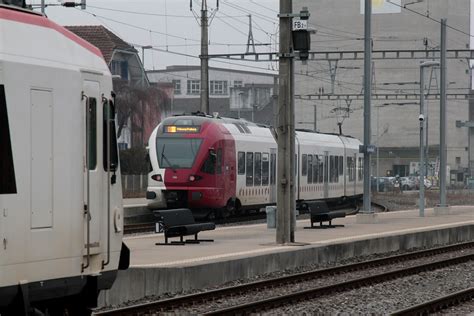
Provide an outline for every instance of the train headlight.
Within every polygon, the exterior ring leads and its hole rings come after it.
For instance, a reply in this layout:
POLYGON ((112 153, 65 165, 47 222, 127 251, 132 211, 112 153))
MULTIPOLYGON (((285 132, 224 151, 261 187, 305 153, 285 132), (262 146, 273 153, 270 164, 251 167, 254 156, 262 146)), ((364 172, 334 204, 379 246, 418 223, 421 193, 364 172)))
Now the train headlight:
POLYGON ((197 175, 190 175, 189 177, 189 181, 192 182, 198 181, 199 180, 203 178, 197 175))
POLYGON ((156 181, 161 182, 163 181, 161 174, 157 174, 150 177, 152 178, 152 179, 156 181))

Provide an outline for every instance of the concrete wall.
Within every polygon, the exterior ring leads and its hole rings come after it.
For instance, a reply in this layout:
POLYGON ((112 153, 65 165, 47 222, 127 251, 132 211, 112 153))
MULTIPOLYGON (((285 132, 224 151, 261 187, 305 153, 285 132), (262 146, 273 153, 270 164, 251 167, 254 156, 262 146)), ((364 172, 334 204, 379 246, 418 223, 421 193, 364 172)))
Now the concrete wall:
MULTIPOLYGON (((294 0, 294 10, 298 11, 304 6, 308 7, 311 14, 310 23, 318 32, 312 36, 312 51, 363 50, 364 26, 364 17, 360 12, 360 0, 294 0)), ((437 47, 440 42, 440 24, 402 9, 401 13, 373 15, 372 23, 374 50, 393 49, 425 49, 424 38, 427 38, 427 48, 437 47)), ((373 101, 372 122, 372 143, 382 147, 419 147, 418 104, 395 105, 382 101, 373 101)), ((374 93, 419 93, 419 60, 374 60, 374 93)), ((455 170, 455 157, 461 157, 461 167, 467 167, 468 163, 468 129, 455 128, 455 120, 467 121, 468 115, 468 101, 448 101, 447 128, 448 164, 455 170)), ((407 7, 438 20, 444 17, 448 18, 448 25, 468 33, 470 24, 470 4, 468 0, 426 0, 407 7)), ((317 126, 321 132, 338 132, 337 117, 332 111, 336 107, 347 106, 344 101, 308 101, 296 100, 296 119, 298 127, 313 128, 314 103, 317 107, 317 126)), ((296 61, 296 95, 316 94, 322 87, 326 93, 331 92, 331 84, 328 61, 309 61, 306 66, 296 61)), ((335 93, 362 93, 363 81, 363 60, 359 61, 340 61, 336 72, 335 93)), ((470 85, 469 68, 467 60, 448 60, 448 93, 467 92, 470 85)), ((352 111, 343 123, 343 131, 362 140, 363 134, 363 101, 353 101, 350 107, 352 111)), ((428 101, 429 125, 429 145, 439 145, 439 102, 428 101)), ((448 29, 448 49, 466 49, 469 42, 468 35, 448 29)), ((432 89, 437 90, 435 83, 434 76, 432 89)), ((429 83, 430 73, 425 75, 429 83)), ((439 71, 437 77, 439 83, 439 71)))
POLYGON ((257 275, 318 263, 335 262, 349 258, 416 248, 437 246, 474 240, 474 225, 465 225, 467 226, 448 228, 425 232, 419 232, 402 235, 397 235, 358 241, 320 246, 297 247, 295 251, 285 251, 257 256, 190 266, 163 268, 131 268, 126 271, 119 271, 118 277, 111 290, 101 293, 100 302, 101 306, 115 305, 143 298, 149 296, 155 296, 167 293, 176 293, 219 285, 235 280, 251 278, 257 275))

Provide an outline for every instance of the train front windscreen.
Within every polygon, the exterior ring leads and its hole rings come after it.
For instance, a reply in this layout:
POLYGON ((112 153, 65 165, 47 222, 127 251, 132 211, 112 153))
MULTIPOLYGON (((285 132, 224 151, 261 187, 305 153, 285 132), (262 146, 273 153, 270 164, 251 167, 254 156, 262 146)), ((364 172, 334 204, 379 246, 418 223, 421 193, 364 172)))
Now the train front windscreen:
POLYGON ((190 169, 193 165, 202 143, 202 139, 194 138, 157 138, 156 143, 158 161, 160 168, 185 169, 190 169))

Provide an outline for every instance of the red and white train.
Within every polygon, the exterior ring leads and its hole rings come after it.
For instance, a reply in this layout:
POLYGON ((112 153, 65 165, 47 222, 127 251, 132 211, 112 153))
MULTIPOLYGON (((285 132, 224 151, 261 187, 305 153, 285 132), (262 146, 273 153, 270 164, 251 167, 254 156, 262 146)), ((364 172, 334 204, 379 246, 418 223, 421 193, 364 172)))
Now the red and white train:
MULTIPOLYGON (((198 114, 189 116, 176 116, 167 118, 159 124, 150 137, 149 144, 149 155, 151 164, 147 191, 148 207, 152 209, 186 207, 192 209, 196 217, 209 215, 223 217, 249 209, 258 209, 268 205, 276 204, 276 195, 277 145, 272 129, 242 120, 207 116, 198 114)), ((363 155, 358 152, 360 143, 356 138, 303 131, 296 131, 296 158, 297 204, 303 208, 305 201, 353 198, 361 197, 363 190, 363 155)))
POLYGON ((115 132, 112 78, 106 62, 98 49, 40 14, 11 5, 2 5, 0 1, 0 315, 87 315, 96 304, 99 291, 111 287, 119 268, 128 268, 128 249, 123 244, 123 216, 122 193, 115 132))

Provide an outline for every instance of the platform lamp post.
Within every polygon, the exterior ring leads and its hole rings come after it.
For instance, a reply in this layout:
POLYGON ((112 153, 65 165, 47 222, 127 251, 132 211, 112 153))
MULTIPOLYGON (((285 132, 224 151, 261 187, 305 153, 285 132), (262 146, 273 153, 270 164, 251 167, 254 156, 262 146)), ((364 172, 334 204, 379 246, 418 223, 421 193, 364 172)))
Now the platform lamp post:
POLYGON ((424 142, 426 138, 425 132, 427 133, 425 126, 426 122, 425 117, 425 103, 424 70, 425 68, 438 66, 441 64, 437 61, 428 61, 420 64, 420 112, 419 116, 420 132, 420 163, 419 170, 420 176, 419 203, 419 216, 424 217, 425 200, 424 187, 425 159, 424 155, 425 151, 424 149, 425 145, 424 142))

